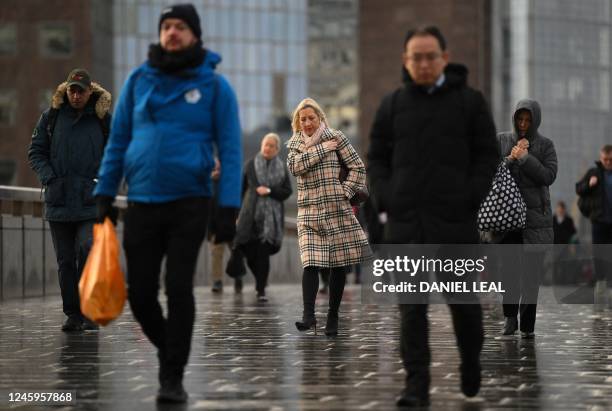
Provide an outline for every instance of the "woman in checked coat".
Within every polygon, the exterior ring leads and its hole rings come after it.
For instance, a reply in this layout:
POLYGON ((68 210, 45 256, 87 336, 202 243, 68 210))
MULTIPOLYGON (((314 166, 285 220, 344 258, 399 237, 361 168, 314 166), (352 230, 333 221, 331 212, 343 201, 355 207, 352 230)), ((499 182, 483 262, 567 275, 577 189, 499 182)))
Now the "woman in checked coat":
POLYGON ((365 167, 359 156, 342 132, 328 128, 325 114, 314 99, 306 98, 300 102, 293 114, 292 126, 294 133, 288 144, 288 169, 297 178, 298 200, 298 212, 297 225, 300 254, 304 270, 302 283, 304 308, 302 321, 295 322, 298 330, 305 331, 314 328, 316 334, 315 302, 318 289, 319 271, 330 270, 329 295, 329 308, 325 331, 327 336, 336 336, 338 329, 338 312, 345 284, 347 267, 362 261, 368 252, 369 248, 366 236, 353 213, 349 200, 365 187, 365 167), (339 177, 342 162, 349 171, 345 181, 340 182, 339 177))

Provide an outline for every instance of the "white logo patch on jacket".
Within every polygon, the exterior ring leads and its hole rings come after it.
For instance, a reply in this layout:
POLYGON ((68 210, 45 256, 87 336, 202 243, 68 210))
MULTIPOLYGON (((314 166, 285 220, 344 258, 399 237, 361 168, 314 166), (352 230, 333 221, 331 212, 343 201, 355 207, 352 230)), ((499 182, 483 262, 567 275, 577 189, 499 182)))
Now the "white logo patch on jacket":
POLYGON ((202 96, 199 90, 200 89, 195 88, 185 93, 185 99, 188 103, 192 104, 196 104, 201 98, 202 96))

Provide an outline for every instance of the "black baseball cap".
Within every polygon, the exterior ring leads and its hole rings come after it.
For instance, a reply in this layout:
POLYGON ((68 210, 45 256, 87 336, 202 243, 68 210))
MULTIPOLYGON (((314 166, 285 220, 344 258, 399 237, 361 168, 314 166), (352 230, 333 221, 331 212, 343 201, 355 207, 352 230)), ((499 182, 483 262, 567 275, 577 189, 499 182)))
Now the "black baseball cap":
POLYGON ((73 86, 71 85, 76 85, 84 89, 90 88, 91 84, 91 78, 89 73, 86 69, 77 68, 72 70, 69 75, 67 79, 68 87, 73 86))

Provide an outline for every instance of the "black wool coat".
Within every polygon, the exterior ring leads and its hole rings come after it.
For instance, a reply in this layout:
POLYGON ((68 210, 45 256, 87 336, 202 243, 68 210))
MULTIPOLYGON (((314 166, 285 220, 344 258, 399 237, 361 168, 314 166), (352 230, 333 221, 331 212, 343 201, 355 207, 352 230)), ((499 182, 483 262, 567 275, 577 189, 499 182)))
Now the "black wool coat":
POLYGON ((445 82, 432 92, 416 85, 407 75, 405 85, 384 98, 376 114, 370 136, 367 171, 370 178, 370 183, 379 211, 386 211, 388 215, 385 237, 387 243, 478 243, 478 236, 476 219, 479 206, 489 190, 500 158, 494 123, 482 93, 467 86, 467 69, 462 65, 450 64, 445 68, 445 82))
MULTIPOLYGON (((250 159, 245 165, 242 186, 242 207, 246 207, 250 211, 243 216, 247 221, 238 221, 236 234, 234 241, 234 245, 244 245, 253 239, 253 226, 255 223, 255 216, 256 204, 258 197, 256 190, 260 184, 257 178, 254 159, 250 159)), ((284 222, 284 201, 290 197, 293 191, 291 184, 289 171, 284 164, 285 172, 285 177, 281 183, 275 186, 270 186, 270 198, 281 203, 281 210, 283 217, 282 221, 284 222)), ((282 241, 282 236, 275 245, 271 245, 270 254, 274 254, 279 251, 282 241)))

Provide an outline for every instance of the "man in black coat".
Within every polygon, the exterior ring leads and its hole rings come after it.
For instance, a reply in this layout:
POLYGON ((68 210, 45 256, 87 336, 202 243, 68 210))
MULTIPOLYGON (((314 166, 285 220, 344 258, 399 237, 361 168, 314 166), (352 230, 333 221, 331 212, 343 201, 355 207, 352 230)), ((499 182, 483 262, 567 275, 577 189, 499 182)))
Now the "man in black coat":
MULTIPOLYGON (((377 112, 371 132, 368 156, 368 172, 373 193, 380 210, 388 215, 384 242, 395 244, 464 244, 479 243, 476 220, 478 207, 487 194, 500 159, 493 120, 481 93, 467 86, 467 69, 462 65, 450 64, 445 39, 435 26, 408 31, 405 39, 404 62, 404 85, 384 98, 377 112)), ((407 372, 406 387, 398 400, 398 406, 423 406, 429 404, 430 365, 430 352, 428 344, 427 304, 401 304, 401 350, 404 366, 407 372)), ((461 388, 466 396, 475 396, 480 386, 480 353, 483 341, 482 309, 475 299, 473 304, 454 304, 450 306, 461 357, 461 388)))
MULTIPOLYGON (((585 175, 576 185, 576 192, 580 198, 578 204, 581 211, 592 222, 592 244, 612 244, 612 145, 604 145, 600 152, 600 159, 593 168, 589 169, 585 175)), ((606 277, 610 304, 612 307, 612 265, 609 261, 609 253, 606 253, 606 246, 595 246, 594 250, 595 258, 594 257, 596 283, 595 290, 595 299, 596 305, 605 302, 606 284, 606 277)))
MULTIPOLYGON (((556 207, 553 222, 554 244, 568 244, 576 242, 576 230, 573 219, 567 214, 567 210, 565 202, 559 201, 556 207)), ((557 246, 554 253, 555 257, 554 273, 553 284, 565 284, 572 283, 575 277, 576 269, 569 247, 557 246)))
POLYGON ((570 244, 573 240, 576 234, 576 230, 573 219, 568 215, 565 202, 559 201, 557 204, 553 221, 554 244, 570 244))
POLYGON ((95 324, 83 317, 80 310, 78 283, 92 243, 93 225, 96 215, 96 208, 93 192, 110 125, 111 95, 99 85, 91 81, 89 73, 83 69, 75 69, 69 75, 67 81, 60 84, 52 98, 51 107, 43 112, 34 131, 28 153, 29 163, 45 190, 45 219, 49 222, 58 265, 59 279, 64 312, 67 318, 61 329, 66 332, 98 328, 95 324))

